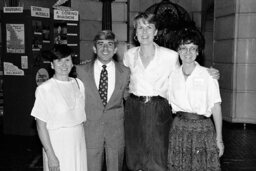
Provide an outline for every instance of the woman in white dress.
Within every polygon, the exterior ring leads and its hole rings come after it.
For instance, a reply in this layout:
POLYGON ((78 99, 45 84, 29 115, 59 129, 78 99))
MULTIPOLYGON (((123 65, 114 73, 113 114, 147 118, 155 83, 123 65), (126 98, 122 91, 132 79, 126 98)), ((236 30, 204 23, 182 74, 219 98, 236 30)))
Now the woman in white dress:
POLYGON ((55 45, 53 49, 48 55, 49 59, 51 62, 51 66, 55 73, 53 77, 37 87, 36 94, 36 99, 31 113, 36 119, 38 134, 43 146, 43 159, 44 171, 87 171, 86 145, 85 141, 83 123, 86 121, 86 117, 84 107, 85 101, 83 84, 79 79, 70 77, 69 74, 73 66, 72 57, 71 58, 72 51, 67 45, 55 45))

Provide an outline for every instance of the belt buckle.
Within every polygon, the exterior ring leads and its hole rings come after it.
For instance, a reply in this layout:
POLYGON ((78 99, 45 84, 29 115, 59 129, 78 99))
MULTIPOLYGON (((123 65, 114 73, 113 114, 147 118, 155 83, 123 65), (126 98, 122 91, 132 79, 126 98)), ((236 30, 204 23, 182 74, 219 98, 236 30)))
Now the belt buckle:
POLYGON ((145 101, 144 102, 145 104, 151 100, 151 97, 149 96, 145 96, 145 101))

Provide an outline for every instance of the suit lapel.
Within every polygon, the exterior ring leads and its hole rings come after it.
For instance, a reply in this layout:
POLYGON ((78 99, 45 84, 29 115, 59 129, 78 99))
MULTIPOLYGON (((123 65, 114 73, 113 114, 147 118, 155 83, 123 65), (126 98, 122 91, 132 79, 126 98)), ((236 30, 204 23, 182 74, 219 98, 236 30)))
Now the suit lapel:
POLYGON ((90 82, 88 83, 91 88, 93 95, 94 93, 96 97, 100 104, 101 103, 102 103, 97 87, 95 82, 94 71, 94 62, 92 62, 89 69, 89 74, 88 74, 90 82))
POLYGON ((114 90, 107 104, 107 107, 109 103, 110 105, 111 103, 117 95, 119 90, 121 89, 122 83, 122 77, 123 79, 122 74, 122 70, 117 62, 113 62, 115 63, 115 85, 114 90))

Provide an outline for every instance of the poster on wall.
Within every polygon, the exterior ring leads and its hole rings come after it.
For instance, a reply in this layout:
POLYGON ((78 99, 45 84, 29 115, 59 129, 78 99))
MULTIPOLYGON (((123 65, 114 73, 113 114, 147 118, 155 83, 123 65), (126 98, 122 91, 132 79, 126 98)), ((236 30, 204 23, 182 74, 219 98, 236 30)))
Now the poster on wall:
POLYGON ((47 23, 43 23, 42 35, 43 39, 42 37, 43 41, 42 39, 43 43, 50 43, 50 25, 47 23))
POLYGON ((19 68, 12 63, 8 62, 4 62, 4 75, 20 76, 24 76, 24 71, 19 68))
POLYGON ((32 27, 34 34, 41 35, 42 33, 42 21, 36 20, 32 20, 32 27))
POLYGON ((55 22, 54 25, 54 44, 67 44, 67 23, 65 22, 55 22))
POLYGON ((21 68, 24 69, 28 69, 28 56, 21 56, 21 68))
POLYGON ((41 37, 37 36, 34 36, 32 40, 32 51, 40 51, 42 48, 42 42, 41 37))
POLYGON ((36 76, 36 84, 39 85, 43 83, 44 82, 49 79, 49 75, 48 71, 44 68, 41 68, 37 71, 36 76))
POLYGON ((24 24, 6 24, 6 43, 7 53, 25 53, 25 31, 24 24))

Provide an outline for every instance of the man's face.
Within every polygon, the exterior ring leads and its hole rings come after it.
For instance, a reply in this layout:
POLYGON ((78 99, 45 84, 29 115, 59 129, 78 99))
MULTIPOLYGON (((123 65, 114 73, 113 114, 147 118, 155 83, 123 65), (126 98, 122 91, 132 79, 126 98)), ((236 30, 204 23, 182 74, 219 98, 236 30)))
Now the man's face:
POLYGON ((113 40, 98 40, 96 43, 96 48, 94 45, 93 49, 95 54, 97 54, 97 59, 100 61, 104 64, 105 64, 109 63, 112 59, 112 58, 117 51, 117 47, 116 49, 115 44, 113 40))

